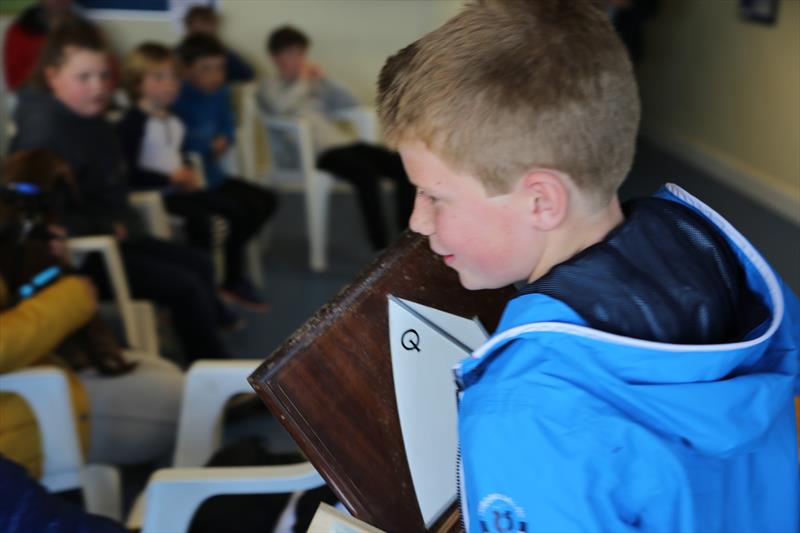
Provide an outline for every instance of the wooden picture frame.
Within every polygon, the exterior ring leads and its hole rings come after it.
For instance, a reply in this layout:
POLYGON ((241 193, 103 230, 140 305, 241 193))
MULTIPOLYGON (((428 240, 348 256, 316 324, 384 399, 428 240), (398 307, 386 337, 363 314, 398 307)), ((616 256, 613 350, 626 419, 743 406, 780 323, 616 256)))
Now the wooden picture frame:
MULTIPOLYGON (((416 496, 406 456, 394 391, 388 327, 388 294, 465 317, 478 317, 490 332, 494 329, 506 302, 515 293, 511 287, 489 291, 469 291, 461 287, 457 275, 430 250, 426 239, 407 231, 380 257, 268 357, 249 379, 252 386, 276 417, 284 426, 353 516, 383 530, 409 532, 426 530, 416 496)), ((433 531, 458 531, 461 527, 457 508, 454 504, 432 527, 433 531)), ((455 488, 457 466, 453 464, 453 483, 455 488)))

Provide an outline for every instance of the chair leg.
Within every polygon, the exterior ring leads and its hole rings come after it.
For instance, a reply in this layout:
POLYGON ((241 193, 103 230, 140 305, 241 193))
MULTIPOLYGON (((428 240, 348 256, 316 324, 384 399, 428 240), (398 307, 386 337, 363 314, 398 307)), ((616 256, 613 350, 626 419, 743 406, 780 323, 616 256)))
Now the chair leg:
POLYGON ((310 254, 310 269, 315 272, 323 272, 327 270, 327 227, 329 198, 332 185, 332 178, 323 172, 315 172, 311 185, 306 191, 306 212, 309 236, 310 254))
POLYGON ((263 272, 263 268, 261 262, 261 243, 260 234, 258 234, 248 242, 246 249, 248 268, 250 279, 255 286, 260 289, 264 288, 265 284, 263 272))
POLYGON ((211 216, 211 256, 214 273, 215 282, 219 284, 223 282, 225 278, 225 243, 229 233, 229 226, 227 220, 219 216, 211 216))
POLYGON ((116 468, 108 465, 91 464, 84 467, 81 473, 81 478, 86 508, 88 512, 106 517, 118 521, 122 520, 121 503, 121 481, 119 473, 116 468))

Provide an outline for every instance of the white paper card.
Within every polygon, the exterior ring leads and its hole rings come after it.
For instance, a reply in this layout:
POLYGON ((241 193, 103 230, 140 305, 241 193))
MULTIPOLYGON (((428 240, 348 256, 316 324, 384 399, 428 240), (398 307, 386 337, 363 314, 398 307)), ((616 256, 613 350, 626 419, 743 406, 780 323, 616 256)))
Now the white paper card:
POLYGON ((426 526, 430 527, 456 498, 457 422, 456 393, 452 370, 455 365, 486 340, 486 332, 478 322, 389 295, 389 328, 393 373, 398 411, 406 453, 419 506, 426 526))
POLYGON ((383 531, 353 517, 345 514, 333 507, 321 502, 308 528, 308 533, 384 533, 383 531))

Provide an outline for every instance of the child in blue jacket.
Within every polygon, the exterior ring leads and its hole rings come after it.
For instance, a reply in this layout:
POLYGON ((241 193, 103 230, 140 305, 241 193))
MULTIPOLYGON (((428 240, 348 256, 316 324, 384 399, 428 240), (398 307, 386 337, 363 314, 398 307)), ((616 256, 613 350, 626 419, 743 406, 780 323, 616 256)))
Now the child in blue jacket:
MULTIPOLYGON (((176 52, 182 64, 184 81, 171 110, 185 126, 184 151, 201 154, 207 190, 203 197, 204 205, 201 211, 183 201, 180 206, 185 216, 200 215, 207 211, 221 216, 231 225, 226 244, 226 278, 222 288, 223 293, 238 303, 257 311, 266 311, 267 306, 243 271, 245 243, 256 236, 274 212, 277 205, 277 196, 270 190, 226 174, 220 164, 220 159, 232 146, 234 139, 234 123, 228 86, 225 81, 226 50, 215 37, 202 33, 187 36, 177 47, 176 52)), ((178 198, 173 198, 173 207, 177 207, 178 198)))
POLYGON ((590 0, 482 0, 389 59, 379 79, 379 109, 387 140, 398 148, 417 195, 409 227, 425 236, 468 289, 497 288, 522 281, 522 289, 508 304, 493 337, 458 366, 461 509, 467 531, 798 531, 799 502, 797 441, 793 409, 800 340, 800 304, 753 246, 711 208, 672 184, 651 197, 620 204, 616 192, 631 166, 640 113, 637 89, 628 57, 601 9, 590 0))

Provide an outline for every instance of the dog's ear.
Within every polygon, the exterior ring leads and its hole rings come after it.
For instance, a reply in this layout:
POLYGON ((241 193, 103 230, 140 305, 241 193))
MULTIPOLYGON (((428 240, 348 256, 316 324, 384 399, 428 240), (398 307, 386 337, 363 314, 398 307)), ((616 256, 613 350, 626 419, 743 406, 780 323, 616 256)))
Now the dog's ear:
POLYGON ((74 173, 71 167, 67 161, 61 157, 51 152, 46 152, 43 158, 47 170, 45 173, 49 182, 46 186, 49 191, 63 183, 67 185, 71 191, 75 192, 76 188, 74 177, 74 173))

